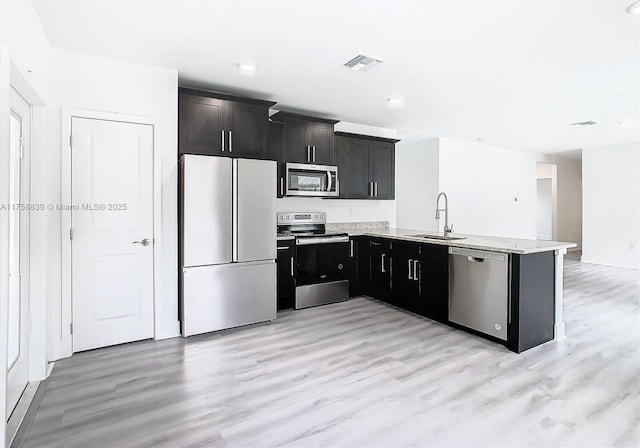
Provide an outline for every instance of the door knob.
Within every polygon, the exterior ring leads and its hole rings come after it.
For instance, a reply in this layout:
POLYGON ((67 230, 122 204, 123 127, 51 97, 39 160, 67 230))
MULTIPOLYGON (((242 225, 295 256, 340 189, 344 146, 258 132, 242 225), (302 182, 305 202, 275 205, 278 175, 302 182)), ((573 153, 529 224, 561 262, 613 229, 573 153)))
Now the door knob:
POLYGON ((135 241, 131 243, 133 244, 140 244, 144 246, 148 246, 150 243, 149 239, 145 239, 147 238, 144 239, 140 241, 135 241))

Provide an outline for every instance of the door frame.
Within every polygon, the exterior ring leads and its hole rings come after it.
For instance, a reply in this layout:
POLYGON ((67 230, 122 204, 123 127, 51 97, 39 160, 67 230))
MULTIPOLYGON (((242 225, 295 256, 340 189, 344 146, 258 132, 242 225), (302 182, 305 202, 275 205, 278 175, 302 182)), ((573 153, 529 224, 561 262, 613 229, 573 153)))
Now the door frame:
MULTIPOLYGON (((31 335, 32 309, 31 302, 31 292, 30 288, 32 279, 31 272, 31 211, 27 209, 19 212, 19 235, 18 240, 20 278, 19 299, 22 308, 23 295, 26 294, 26 317, 20 316, 19 321, 19 329, 26 325, 26 356, 22 362, 26 363, 27 382, 25 389, 32 377, 30 370, 31 360, 30 350, 32 346, 31 335)), ((19 196, 18 203, 23 204, 32 204, 31 185, 31 157, 33 141, 33 105, 18 89, 15 85, 11 84, 10 89, 10 100, 9 105, 10 117, 14 110, 13 96, 18 97, 28 108, 28 117, 22 116, 21 138, 24 138, 24 119, 28 118, 28 135, 26 144, 22 143, 20 167, 19 196), (22 176, 26 173, 26 179, 22 176)), ((20 351, 22 351, 22 342, 20 342, 20 351)), ((22 339, 22 332, 18 338, 22 339)), ((25 311, 21 308, 21 313, 25 311)), ((14 409, 20 401, 19 399, 14 409)), ((18 362, 20 358, 15 360, 18 362)))
MULTIPOLYGON (((153 250, 153 299, 154 339, 159 334, 160 310, 159 292, 161 288, 162 246, 161 195, 161 174, 162 164, 161 155, 157 150, 158 120, 152 117, 70 108, 61 108, 61 115, 60 139, 61 145, 61 204, 72 204, 72 199, 71 178, 72 180, 71 147, 72 118, 79 118, 131 123, 152 126, 153 132, 153 147, 152 151, 153 163, 153 229, 152 236, 154 241, 153 250)), ((71 226, 71 210, 61 210, 61 218, 61 306, 61 318, 62 336, 60 341, 51 341, 50 359, 58 359, 71 356, 73 352, 73 347, 71 330, 72 316, 72 286, 71 241, 69 237, 71 226)))

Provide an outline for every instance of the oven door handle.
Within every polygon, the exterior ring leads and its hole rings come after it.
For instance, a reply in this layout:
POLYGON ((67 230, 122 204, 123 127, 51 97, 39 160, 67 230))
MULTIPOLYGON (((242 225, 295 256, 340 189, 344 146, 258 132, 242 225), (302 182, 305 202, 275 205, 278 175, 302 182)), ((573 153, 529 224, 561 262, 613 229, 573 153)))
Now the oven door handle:
POLYGON ((327 192, 331 192, 332 184, 332 180, 331 171, 328 170, 327 173, 328 179, 327 192))
POLYGON ((315 238, 300 238, 296 239, 296 245, 300 246, 305 245, 325 244, 336 243, 349 243, 349 236, 342 236, 340 237, 331 237, 321 238, 323 237, 315 238))

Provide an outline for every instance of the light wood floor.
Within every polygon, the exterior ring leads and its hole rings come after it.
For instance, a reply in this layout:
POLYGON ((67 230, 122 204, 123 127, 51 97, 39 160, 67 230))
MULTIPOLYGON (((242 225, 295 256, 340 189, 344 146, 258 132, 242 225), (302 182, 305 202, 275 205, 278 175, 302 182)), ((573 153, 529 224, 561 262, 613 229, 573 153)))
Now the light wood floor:
POLYGON ((639 339, 639 271, 565 261, 565 316, 568 338, 517 355, 496 344, 366 298, 301 311, 282 313, 275 323, 222 334, 154 342, 142 342, 80 354, 57 363, 36 416, 24 439, 24 447, 327 446, 636 446, 640 443, 639 388, 640 362, 639 339))

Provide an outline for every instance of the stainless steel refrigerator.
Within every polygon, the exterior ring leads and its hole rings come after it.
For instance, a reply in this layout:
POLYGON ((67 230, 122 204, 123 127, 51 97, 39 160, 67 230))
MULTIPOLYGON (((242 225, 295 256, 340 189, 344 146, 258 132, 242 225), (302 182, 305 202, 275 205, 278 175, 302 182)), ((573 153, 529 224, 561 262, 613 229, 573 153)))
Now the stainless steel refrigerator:
POLYGON ((181 204, 180 303, 182 335, 187 336, 271 320, 276 318, 276 181, 277 173, 276 162, 195 155, 183 155, 180 161, 181 175, 181 204))

